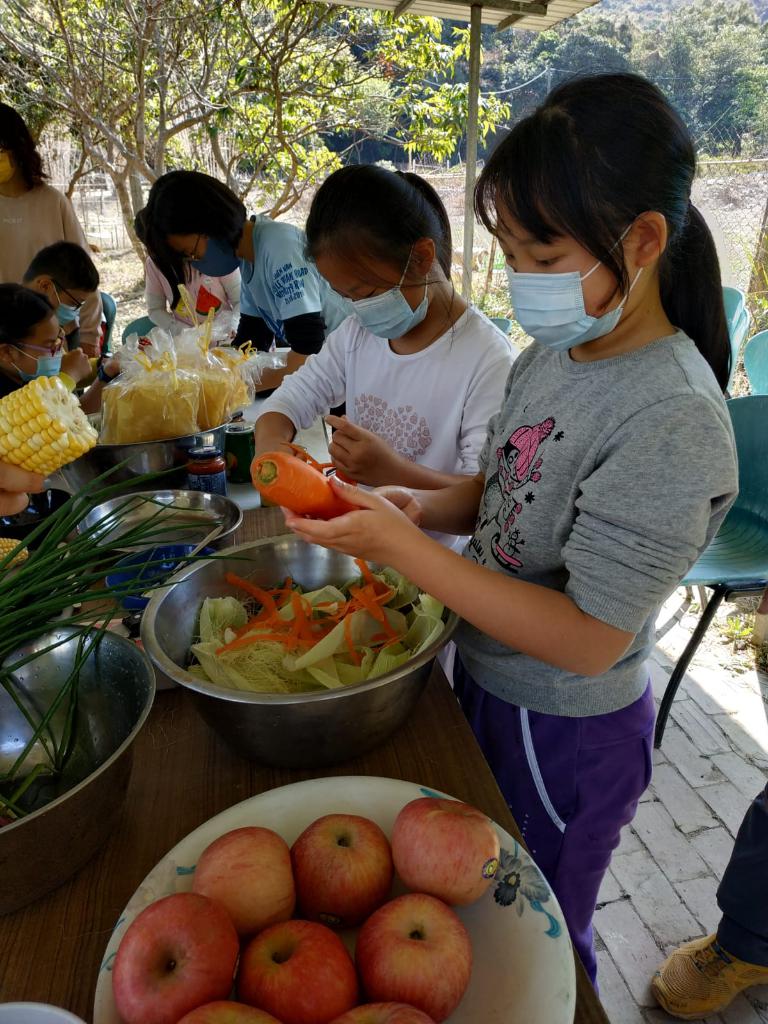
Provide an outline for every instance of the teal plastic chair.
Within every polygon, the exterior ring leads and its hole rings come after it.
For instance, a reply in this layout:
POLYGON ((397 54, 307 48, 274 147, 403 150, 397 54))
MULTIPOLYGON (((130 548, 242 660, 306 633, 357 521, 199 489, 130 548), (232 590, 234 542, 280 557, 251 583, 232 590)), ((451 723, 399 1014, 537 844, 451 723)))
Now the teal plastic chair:
POLYGON ((135 333, 141 337, 147 335, 157 325, 147 316, 143 316, 131 321, 124 329, 122 333, 122 340, 125 341, 129 335, 135 333))
POLYGON ((735 434, 739 467, 739 495, 717 534, 682 582, 680 586, 712 588, 713 592, 686 647, 672 672, 660 706, 655 729, 655 747, 660 746, 673 700, 686 670, 722 601, 736 594, 760 594, 768 588, 768 430, 768 396, 756 395, 731 400, 727 403, 735 434))
POLYGON ((731 366, 727 389, 730 393, 742 345, 748 335, 750 326, 750 317, 744 292, 734 287, 726 286, 722 288, 731 349, 731 366))
POLYGON ((491 317, 491 322, 498 328, 499 328, 504 335, 508 335, 510 331, 512 322, 509 318, 503 317, 491 317))
POLYGON ((102 305, 103 314, 106 325, 104 336, 104 340, 102 348, 104 353, 111 352, 111 339, 116 317, 116 303, 112 295, 101 290, 100 294, 102 305))
POLYGON ((768 395, 768 330, 764 330, 753 336, 746 344, 743 356, 744 365, 753 395, 768 395))

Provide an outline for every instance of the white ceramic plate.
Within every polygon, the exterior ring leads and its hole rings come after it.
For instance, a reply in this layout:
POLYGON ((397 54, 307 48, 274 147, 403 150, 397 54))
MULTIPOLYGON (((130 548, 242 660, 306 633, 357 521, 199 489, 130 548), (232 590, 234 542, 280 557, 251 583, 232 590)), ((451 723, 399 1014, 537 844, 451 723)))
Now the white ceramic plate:
MULTIPOLYGON (((471 937, 474 962, 471 983, 460 1005, 450 1019, 450 1024, 572 1024, 575 1006, 575 970, 570 940, 557 900, 530 857, 509 834, 497 826, 502 848, 500 867, 493 885, 479 902, 458 911, 471 937)), ((408 782, 386 778, 355 776, 317 779, 274 789, 235 805, 206 822, 177 844, 152 870, 135 893, 120 918, 106 948, 99 973, 94 1004, 94 1024, 121 1024, 112 996, 111 971, 118 945, 128 925, 145 906, 164 895, 190 890, 195 863, 205 847, 225 832, 251 824, 272 828, 290 845, 313 820, 327 813, 354 813, 374 819, 390 837, 395 818, 405 804, 420 797, 444 795, 408 782)), ((348 945, 354 946, 354 933, 348 933, 348 945)))

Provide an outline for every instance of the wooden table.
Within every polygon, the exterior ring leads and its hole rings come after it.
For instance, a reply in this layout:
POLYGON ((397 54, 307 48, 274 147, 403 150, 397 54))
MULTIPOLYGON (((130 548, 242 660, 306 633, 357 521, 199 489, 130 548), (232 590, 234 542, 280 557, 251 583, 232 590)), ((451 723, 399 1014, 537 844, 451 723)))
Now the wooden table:
MULTIPOLYGON (((97 856, 69 882, 44 899, 16 913, 0 918, 0 1001, 25 1000, 46 1002, 65 1007, 89 1021, 97 974, 103 951, 119 914, 145 875, 175 843, 209 818, 233 804, 274 787, 318 776, 361 774, 405 779, 447 792, 482 809, 511 834, 520 837, 516 825, 443 674, 436 669, 410 720, 385 744, 366 755, 316 772, 271 768, 248 762, 230 752, 194 711, 187 693, 179 689, 159 693, 146 725, 136 741, 133 772, 120 827, 97 856)), ((607 1024, 608 1020, 577 958, 577 995, 576 1024, 607 1024)), ((272 508, 248 513, 237 542, 284 531, 279 512, 272 508)))

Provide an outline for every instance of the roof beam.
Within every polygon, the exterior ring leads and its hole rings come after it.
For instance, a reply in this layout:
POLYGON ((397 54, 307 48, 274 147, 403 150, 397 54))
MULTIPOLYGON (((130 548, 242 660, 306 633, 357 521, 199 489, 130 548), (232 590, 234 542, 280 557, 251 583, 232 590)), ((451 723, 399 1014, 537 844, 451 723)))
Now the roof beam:
MULTIPOLYGON (((487 7, 492 10, 508 12, 512 20, 516 20, 527 15, 545 15, 547 11, 547 3, 542 0, 488 0, 488 3, 483 0, 471 0, 442 0, 446 5, 468 7, 474 6, 487 7)), ((394 15, 401 15, 414 5, 417 0, 401 0, 394 9, 394 15)))
POLYGON ((500 22, 497 27, 497 31, 502 31, 523 19, 525 16, 534 15, 546 16, 549 0, 543 0, 541 2, 525 4, 524 6, 520 4, 514 5, 519 9, 500 22))

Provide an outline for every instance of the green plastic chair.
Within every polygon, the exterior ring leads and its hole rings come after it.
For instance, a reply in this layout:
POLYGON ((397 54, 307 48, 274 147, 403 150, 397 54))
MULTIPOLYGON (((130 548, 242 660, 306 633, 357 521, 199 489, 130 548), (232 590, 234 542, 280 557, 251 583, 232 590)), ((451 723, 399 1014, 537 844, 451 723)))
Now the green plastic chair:
POLYGON ((510 331, 512 322, 509 318, 503 317, 490 317, 491 321, 495 326, 501 330, 504 335, 508 335, 510 331))
POLYGON ((101 290, 100 294, 104 318, 106 325, 104 336, 104 340, 102 348, 104 353, 111 352, 111 339, 116 317, 116 303, 112 295, 101 290))
POLYGON ((686 670, 722 601, 736 594, 761 594, 768 586, 768 432, 765 427, 768 422, 768 396, 754 395, 731 400, 727 403, 735 434, 739 467, 739 495, 717 534, 682 582, 680 586, 712 588, 713 592, 685 649, 676 664, 666 688, 657 717, 654 745, 660 747, 669 713, 677 690, 686 670))
POLYGON ((753 395, 768 395, 768 330, 764 330, 753 336, 746 344, 743 356, 744 365, 753 395))
POLYGON ((124 329, 122 333, 122 340, 125 341, 129 335, 135 333, 141 337, 147 335, 157 325, 147 316, 143 316, 131 321, 124 329))
POLYGON ((734 287, 723 286, 723 296, 731 349, 731 365, 727 389, 730 393, 742 345, 749 332, 750 324, 750 317, 744 292, 734 287))

